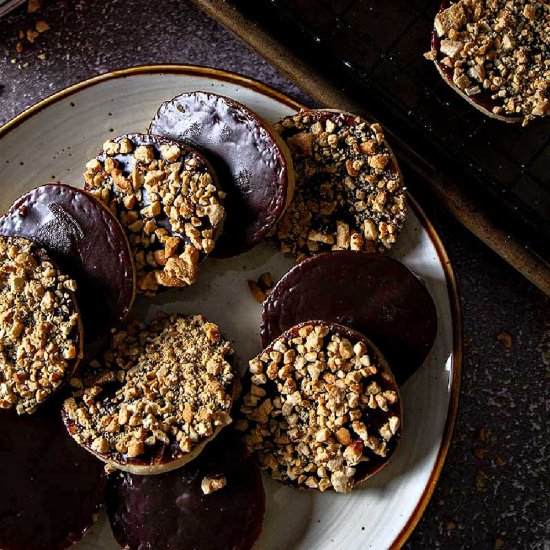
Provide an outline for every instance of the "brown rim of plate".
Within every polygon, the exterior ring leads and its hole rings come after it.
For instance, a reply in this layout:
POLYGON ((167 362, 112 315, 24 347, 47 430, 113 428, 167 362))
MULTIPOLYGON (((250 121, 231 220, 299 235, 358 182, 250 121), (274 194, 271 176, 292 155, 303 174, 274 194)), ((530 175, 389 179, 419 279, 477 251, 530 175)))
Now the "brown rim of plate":
MULTIPOLYGON (((435 249, 444 272, 453 330, 452 357, 449 403, 441 440, 429 478, 411 514, 389 548, 395 550, 403 546, 414 530, 421 518, 434 492, 442 471, 450 446, 458 412, 462 372, 463 350, 463 331, 462 310, 455 275, 445 248, 435 228, 414 198, 407 192, 408 202, 429 236, 435 249)), ((0 139, 36 114, 57 103, 80 92, 105 82, 128 77, 147 75, 162 75, 193 76, 206 79, 215 79, 251 90, 279 103, 289 109, 307 109, 306 105, 292 99, 287 95, 252 78, 218 69, 200 66, 171 64, 154 64, 119 69, 86 79, 67 87, 36 103, 0 127, 0 139)))
MULTIPOLYGON (((446 69, 437 58, 433 62, 435 66, 445 83, 451 87, 454 91, 469 103, 473 107, 487 116, 494 119, 508 123, 519 123, 525 118, 511 115, 499 115, 494 113, 488 108, 481 103, 481 101, 473 99, 476 96, 469 96, 458 87, 453 81, 446 69)), ((439 55, 440 51, 440 43, 441 39, 437 33, 434 25, 432 31, 431 42, 431 46, 439 55)), ((451 0, 443 0, 440 5, 435 17, 451 5, 451 0)), ((499 105, 489 98, 486 101, 491 107, 499 105)))

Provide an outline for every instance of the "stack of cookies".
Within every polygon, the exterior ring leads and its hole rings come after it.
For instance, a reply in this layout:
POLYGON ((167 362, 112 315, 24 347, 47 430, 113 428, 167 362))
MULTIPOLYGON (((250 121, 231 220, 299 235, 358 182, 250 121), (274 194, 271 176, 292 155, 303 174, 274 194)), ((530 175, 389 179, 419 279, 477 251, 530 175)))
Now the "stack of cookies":
POLYGON ((19 198, 0 221, 0 437, 10 451, 0 457, 11 478, 5 482, 8 500, 0 499, 0 511, 16 502, 18 519, 8 525, 0 519, 0 547, 10 549, 65 548, 85 534, 104 499, 115 538, 124 548, 251 548, 261 532, 266 499, 258 466, 280 481, 297 488, 346 493, 384 466, 395 452, 401 434, 402 408, 399 387, 425 361, 438 328, 433 301, 421 282, 403 265, 383 254, 396 243, 407 213, 402 175, 381 128, 347 112, 306 110, 271 126, 246 107, 228 98, 198 91, 179 96, 160 107, 147 133, 131 133, 107 140, 96 157, 85 164, 84 190, 51 182, 19 198), (127 320, 135 299, 146 300, 174 287, 183 289, 196 283, 209 254, 223 259, 244 253, 266 240, 300 262, 273 287, 263 305, 261 333, 264 350, 253 359, 241 379, 232 347, 218 326, 199 315, 161 314, 147 324, 127 320), (37 480, 28 499, 18 497, 30 470, 37 480), (39 507, 45 500, 56 504, 53 511, 39 507), (53 491, 47 479, 55 479, 58 492, 53 491))

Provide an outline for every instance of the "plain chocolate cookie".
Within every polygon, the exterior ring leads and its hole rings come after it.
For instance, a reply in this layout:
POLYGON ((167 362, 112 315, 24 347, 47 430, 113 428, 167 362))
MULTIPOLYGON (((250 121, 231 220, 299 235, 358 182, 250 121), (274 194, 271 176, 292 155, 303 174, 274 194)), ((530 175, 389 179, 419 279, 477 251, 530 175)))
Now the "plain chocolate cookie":
POLYGON ((0 411, 0 547, 4 550, 61 550, 80 540, 84 534, 93 524, 103 501, 105 481, 104 464, 78 446, 67 434, 60 415, 60 402, 48 404, 34 415, 17 416, 14 411, 0 411))
POLYGON ((216 440, 209 444, 197 459, 180 469, 156 476, 138 476, 127 473, 115 473, 109 480, 107 494, 107 510, 113 532, 119 544, 128 550, 138 550, 145 547, 166 550, 216 550, 220 549, 245 550, 251 549, 261 532, 265 508, 265 496, 261 476, 252 459, 248 457, 244 446, 231 430, 225 430, 216 440))

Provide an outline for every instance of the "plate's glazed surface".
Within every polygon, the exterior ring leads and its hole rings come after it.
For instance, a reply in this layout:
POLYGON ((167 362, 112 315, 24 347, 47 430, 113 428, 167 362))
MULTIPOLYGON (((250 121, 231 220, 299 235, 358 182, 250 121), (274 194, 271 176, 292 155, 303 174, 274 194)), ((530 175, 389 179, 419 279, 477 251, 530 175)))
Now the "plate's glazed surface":
MULTIPOLYGON (((439 325, 436 342, 425 364, 403 387, 404 419, 403 439, 392 461, 382 472, 349 495, 327 493, 299 492, 266 479, 267 509, 264 531, 257 546, 262 549, 353 549, 398 547, 404 542, 423 512, 438 478, 448 447, 456 413, 460 380, 461 340, 460 314, 453 275, 444 250, 431 224, 414 202, 398 244, 390 253, 423 278, 436 303, 439 325)), ((85 163, 108 137, 128 132, 145 130, 160 103, 178 94, 198 90, 212 91, 238 100, 272 122, 295 111, 299 105, 283 95, 248 79, 209 69, 189 67, 164 66, 132 69, 100 77, 68 89, 34 107, 0 129, 0 210, 5 211, 19 195, 49 180, 59 180, 80 187, 85 163)), ((171 291, 154 299, 139 298, 134 315, 149 316, 158 308, 187 313, 201 313, 220 325, 227 337, 231 338, 242 363, 259 351, 260 305, 250 296, 247 281, 269 270, 276 281, 292 266, 292 260, 284 257, 268 245, 261 245, 247 254, 226 260, 209 259, 204 265, 199 283, 181 292, 171 291)), ((90 535, 74 548, 113 550, 118 547, 102 514, 90 535)))

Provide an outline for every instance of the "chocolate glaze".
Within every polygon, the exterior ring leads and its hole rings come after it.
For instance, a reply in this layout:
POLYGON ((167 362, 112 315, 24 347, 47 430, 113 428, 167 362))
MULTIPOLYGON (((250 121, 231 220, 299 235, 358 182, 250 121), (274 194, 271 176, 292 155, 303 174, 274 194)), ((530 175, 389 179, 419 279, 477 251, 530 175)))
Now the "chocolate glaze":
POLYGON ((132 257, 127 240, 119 223, 105 206, 84 191, 65 185, 52 183, 37 188, 18 199, 0 220, 0 234, 10 236, 22 236, 37 242, 47 250, 63 272, 75 279, 78 286, 76 295, 84 326, 86 348, 88 353, 97 348, 113 327, 118 326, 127 315, 133 302, 135 291, 135 277, 132 257))
POLYGON ((18 416, 12 411, 0 411, 0 547, 4 550, 58 550, 68 547, 80 539, 93 522, 102 502, 105 479, 103 464, 78 446, 66 433, 59 414, 60 403, 56 401, 30 416, 18 416))
POLYGON ((149 128, 149 132, 187 142, 201 150, 210 158, 219 177, 222 188, 227 194, 225 205, 228 213, 222 234, 213 253, 217 257, 231 257, 251 249, 263 239, 282 214, 286 204, 290 176, 286 158, 279 144, 258 116, 242 105, 225 97, 203 92, 194 92, 181 95, 161 105, 149 128))
POLYGON ((302 262, 289 271, 277 284, 263 304, 261 334, 263 345, 267 345, 286 330, 298 323, 314 318, 347 325, 363 333, 377 345, 388 361, 397 381, 401 385, 422 365, 434 343, 437 331, 437 317, 434 302, 426 288, 410 270, 399 262, 386 256, 350 251, 337 251, 317 255, 302 262))
POLYGON ((181 469, 155 476, 141 476, 124 473, 116 473, 109 479, 107 491, 107 511, 115 538, 127 550, 139 550, 147 548, 158 550, 217 550, 221 549, 244 550, 252 548, 261 531, 265 509, 265 497, 261 476, 252 459, 247 456, 244 446, 230 428, 226 429, 214 442, 210 443, 199 457, 181 469), (223 488, 207 495, 202 492, 201 483, 204 477, 224 475, 228 484, 223 488))
MULTIPOLYGON (((488 113, 492 117, 496 116, 492 111, 493 107, 499 106, 502 104, 491 98, 492 92, 481 87, 481 92, 472 96, 467 96, 467 99, 488 113)), ((443 77, 450 86, 461 94, 466 94, 453 83, 453 69, 443 64, 438 60, 434 60, 443 77)), ((440 52, 440 46, 441 40, 434 27, 432 31, 431 45, 431 49, 440 52)), ((451 0, 442 0, 438 14, 448 8, 451 4, 451 0)), ((516 115, 510 115, 502 112, 498 117, 512 120, 519 119, 516 115)))

